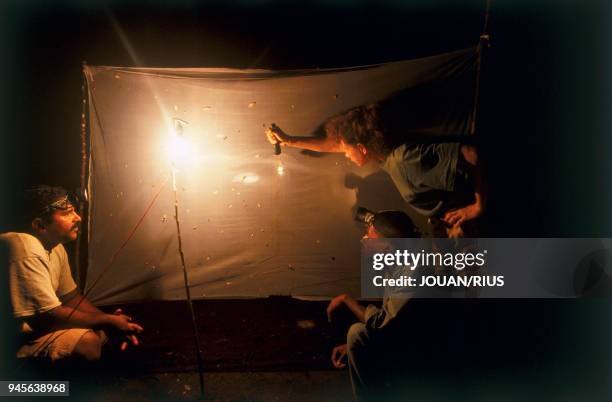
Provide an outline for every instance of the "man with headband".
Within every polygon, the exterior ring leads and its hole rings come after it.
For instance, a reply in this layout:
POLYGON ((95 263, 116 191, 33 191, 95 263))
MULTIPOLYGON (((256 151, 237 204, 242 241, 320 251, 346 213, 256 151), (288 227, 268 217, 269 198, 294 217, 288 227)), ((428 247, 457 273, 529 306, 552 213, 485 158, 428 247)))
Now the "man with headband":
POLYGON ((100 359, 102 346, 107 340, 104 330, 121 334, 126 338, 120 347, 123 351, 129 343, 137 346, 138 340, 134 334, 142 332, 142 327, 134 322, 119 309, 113 314, 106 314, 94 306, 80 294, 72 277, 64 244, 77 239, 81 219, 68 197, 66 190, 59 187, 37 186, 27 190, 20 205, 22 212, 19 217, 22 225, 19 232, 11 232, 0 235, 6 273, 8 277, 9 303, 16 321, 19 340, 16 354, 18 358, 39 357, 55 361, 69 357, 75 357, 89 361, 100 359))
MULTIPOLYGON (((366 307, 359 304, 356 300, 345 294, 340 295, 332 299, 327 309, 328 318, 330 322, 334 312, 343 306, 351 311, 358 321, 351 326, 347 334, 347 343, 333 348, 331 359, 334 367, 341 369, 345 367, 344 359, 347 358, 350 376, 354 394, 358 401, 380 400, 383 395, 379 382, 380 377, 385 374, 377 355, 379 350, 390 340, 389 335, 398 330, 398 321, 403 321, 403 311, 406 304, 410 299, 410 293, 401 287, 396 289, 386 289, 381 307, 379 308, 371 304, 366 307)), ((367 226, 367 232, 363 239, 390 238, 403 238, 416 237, 416 231, 411 219, 402 211, 380 211, 376 213, 360 208, 357 212, 356 219, 364 222, 367 226)), ((409 267, 400 267, 395 274, 399 276, 403 274, 412 275, 409 267)))

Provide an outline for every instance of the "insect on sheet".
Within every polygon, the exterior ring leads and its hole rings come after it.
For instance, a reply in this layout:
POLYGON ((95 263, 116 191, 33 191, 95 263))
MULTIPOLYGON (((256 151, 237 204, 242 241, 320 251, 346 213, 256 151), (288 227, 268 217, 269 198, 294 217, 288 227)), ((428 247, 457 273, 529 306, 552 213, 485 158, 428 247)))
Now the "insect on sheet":
POLYGON ((93 286, 88 296, 98 304, 145 300, 172 300, 186 298, 174 215, 173 166, 175 170, 182 243, 193 297, 262 297, 270 295, 331 296, 343 292, 359 295, 360 241, 364 228, 352 218, 357 205, 375 209, 407 208, 389 178, 375 166, 357 168, 341 154, 319 154, 286 147, 279 156, 264 135, 265 126, 275 123, 292 135, 315 135, 327 119, 355 106, 395 99, 407 138, 412 131, 434 135, 466 134, 472 117, 476 59, 475 48, 426 58, 363 67, 323 70, 278 71, 198 68, 181 69, 86 66, 85 71, 88 85, 90 133, 89 162, 89 251, 86 289, 93 286), (130 238, 130 232, 144 215, 141 224, 130 238))

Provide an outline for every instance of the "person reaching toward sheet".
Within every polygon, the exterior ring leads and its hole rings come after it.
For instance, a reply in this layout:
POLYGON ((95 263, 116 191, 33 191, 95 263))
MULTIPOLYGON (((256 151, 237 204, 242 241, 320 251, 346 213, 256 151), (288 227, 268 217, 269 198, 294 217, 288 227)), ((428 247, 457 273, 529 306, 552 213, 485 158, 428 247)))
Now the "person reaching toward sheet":
POLYGON ((443 224, 443 234, 452 237, 462 237, 466 228, 470 232, 475 231, 473 222, 483 214, 486 203, 486 190, 478 154, 475 146, 454 142, 412 141, 403 138, 393 124, 385 125, 384 108, 378 103, 353 108, 329 119, 323 125, 324 136, 297 136, 288 134, 275 124, 266 128, 265 133, 270 143, 320 152, 335 152, 344 153, 347 158, 360 167, 370 162, 378 163, 383 170, 387 172, 405 201, 419 213, 443 224))

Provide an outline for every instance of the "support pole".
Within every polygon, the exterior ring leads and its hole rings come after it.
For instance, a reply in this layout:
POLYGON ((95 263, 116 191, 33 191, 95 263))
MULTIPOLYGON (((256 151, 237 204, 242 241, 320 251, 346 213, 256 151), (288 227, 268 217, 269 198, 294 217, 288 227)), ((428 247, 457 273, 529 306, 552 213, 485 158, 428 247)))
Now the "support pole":
POLYGON ((470 134, 475 134, 476 130, 476 126, 477 114, 479 106, 480 79, 481 73, 481 66, 483 50, 483 46, 490 47, 490 37, 488 32, 489 18, 490 14, 491 0, 486 0, 486 8, 482 33, 481 33, 477 47, 476 75, 476 79, 474 101, 474 107, 471 120, 470 130, 470 134))
MULTIPOLYGON (((183 273, 185 290, 188 304, 191 316, 193 333, 194 337, 196 355, 198 368, 201 398, 204 399, 204 389, 203 366, 202 352, 196 318, 191 297, 189 279, 182 246, 182 241, 179 218, 179 207, 178 194, 176 182, 176 174, 177 170, 173 160, 172 165, 172 177, 173 183, 175 220, 176 224, 178 243, 178 247, 183 273)), ((175 129, 174 135, 178 135, 175 129)))
MULTIPOLYGON (((81 167, 80 184, 82 192, 84 192, 86 188, 87 160, 87 92, 86 90, 87 86, 86 73, 87 61, 82 61, 82 73, 81 98, 81 119, 80 128, 81 150, 81 167)), ((83 271, 83 264, 81 264, 81 249, 82 231, 79 231, 79 236, 75 246, 75 277, 77 283, 81 289, 84 287, 86 278, 83 271)), ((79 198, 78 212, 84 218, 85 201, 82 195, 79 198)))

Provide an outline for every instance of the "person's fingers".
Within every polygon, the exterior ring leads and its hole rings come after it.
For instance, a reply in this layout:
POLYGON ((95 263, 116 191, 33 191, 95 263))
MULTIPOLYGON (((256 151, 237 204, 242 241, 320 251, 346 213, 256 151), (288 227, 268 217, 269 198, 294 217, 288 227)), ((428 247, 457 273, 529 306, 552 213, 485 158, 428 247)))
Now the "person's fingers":
POLYGON ((453 213, 448 217, 447 222, 448 224, 453 225, 457 222, 458 219, 460 219, 459 215, 455 213, 453 213))
POLYGON ((138 324, 134 323, 130 323, 129 326, 130 331, 136 332, 139 333, 143 331, 143 328, 138 324))
POLYGON ((339 352, 340 356, 337 356, 334 362, 334 366, 339 369, 340 369, 346 366, 345 365, 343 362, 343 359, 345 355, 346 354, 341 351, 339 352))
POLYGON ((125 341, 121 343, 120 348, 120 349, 122 352, 126 350, 128 346, 128 343, 125 341))
POLYGON ((278 142, 282 142, 275 133, 270 131, 270 132, 267 133, 267 138, 270 143, 275 144, 278 142))
POLYGON ((273 122, 270 126, 270 130, 275 136, 278 140, 278 141, 282 143, 283 142, 282 138, 285 134, 286 135, 282 129, 277 125, 274 123, 273 122))
POLYGON ((131 341, 132 345, 137 346, 139 345, 139 341, 137 337, 135 335, 132 335, 128 336, 128 337, 130 341, 131 341))
POLYGON ((119 317, 123 320, 128 323, 131 323, 132 319, 131 317, 123 314, 122 313, 119 317))
POLYGON ((331 360, 335 368, 342 368, 346 366, 342 361, 343 359, 346 355, 346 350, 339 347, 337 347, 333 349, 332 356, 331 360))
POLYGON ((121 308, 117 308, 114 312, 115 315, 122 315, 123 312, 121 308))

